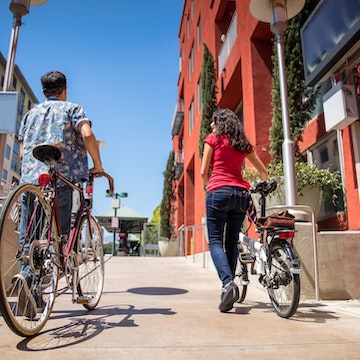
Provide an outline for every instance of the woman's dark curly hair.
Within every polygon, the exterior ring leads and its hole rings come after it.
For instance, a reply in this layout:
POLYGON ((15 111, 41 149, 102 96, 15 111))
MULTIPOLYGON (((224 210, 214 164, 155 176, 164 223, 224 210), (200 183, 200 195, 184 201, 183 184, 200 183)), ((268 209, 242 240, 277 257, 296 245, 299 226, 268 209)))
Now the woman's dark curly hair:
POLYGON ((215 126, 215 135, 218 137, 222 135, 227 135, 229 138, 231 146, 240 151, 249 153, 253 151, 253 147, 246 137, 244 131, 243 125, 237 115, 232 111, 228 109, 218 109, 213 113, 212 120, 215 126))

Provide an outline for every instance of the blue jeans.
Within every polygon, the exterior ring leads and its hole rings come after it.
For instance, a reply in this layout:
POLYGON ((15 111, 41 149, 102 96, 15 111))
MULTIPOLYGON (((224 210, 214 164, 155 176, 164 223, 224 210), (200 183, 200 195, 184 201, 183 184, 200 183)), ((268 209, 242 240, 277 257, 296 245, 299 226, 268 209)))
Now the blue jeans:
POLYGON ((207 193, 206 204, 207 226, 209 243, 211 256, 219 277, 222 282, 223 286, 227 284, 233 280, 235 272, 238 252, 237 246, 239 234, 249 202, 250 194, 248 190, 237 187, 223 187, 207 193))

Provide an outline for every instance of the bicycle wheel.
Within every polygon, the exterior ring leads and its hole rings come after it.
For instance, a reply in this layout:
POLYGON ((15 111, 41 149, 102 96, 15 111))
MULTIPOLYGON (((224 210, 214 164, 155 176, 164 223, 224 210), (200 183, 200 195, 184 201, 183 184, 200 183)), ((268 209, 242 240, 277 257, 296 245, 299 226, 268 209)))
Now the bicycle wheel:
POLYGON ((56 295, 58 272, 57 264, 58 258, 58 239, 55 228, 55 224, 51 220, 51 209, 44 197, 43 193, 37 186, 25 184, 14 189, 9 195, 2 209, 0 222, 0 310, 6 322, 12 331, 21 336, 31 336, 39 332, 44 326, 50 315, 56 295), (50 230, 51 223, 54 227, 50 230))
POLYGON ((247 292, 247 286, 249 282, 248 277, 247 265, 245 263, 241 262, 239 258, 238 257, 237 263, 234 280, 235 284, 238 286, 239 290, 239 298, 237 301, 238 303, 242 303, 245 299, 247 292))
POLYGON ((103 247, 102 230, 93 216, 84 216, 81 220, 77 240, 79 264, 78 286, 77 287, 79 298, 78 302, 83 303, 84 307, 90 310, 94 309, 97 305, 101 297, 104 283, 104 258, 103 247))
POLYGON ((289 244, 284 242, 273 241, 270 246, 270 255, 269 259, 270 273, 268 292, 271 302, 276 312, 280 317, 287 318, 291 317, 296 311, 299 303, 300 295, 300 279, 299 274, 295 274, 290 271, 291 265, 291 261, 296 258, 289 244))

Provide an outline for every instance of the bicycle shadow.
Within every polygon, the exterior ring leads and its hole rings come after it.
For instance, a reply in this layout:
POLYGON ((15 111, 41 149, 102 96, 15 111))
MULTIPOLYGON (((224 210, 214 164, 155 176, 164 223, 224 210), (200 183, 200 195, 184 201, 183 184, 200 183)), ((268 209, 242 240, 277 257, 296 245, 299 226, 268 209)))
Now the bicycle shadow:
MULTIPOLYGON (((18 350, 25 351, 44 351, 57 349, 66 347, 81 343, 95 337, 103 331, 109 329, 116 327, 135 327, 139 326, 135 321, 136 317, 142 315, 173 315, 177 314, 169 308, 147 308, 139 309, 134 306, 129 304, 121 305, 110 305, 99 307, 90 312, 83 309, 84 308, 69 311, 57 310, 53 310, 49 322, 65 319, 69 320, 68 324, 53 328, 42 332, 30 338, 25 339, 17 345, 18 350)), ((138 287, 129 289, 122 291, 104 291, 103 295, 111 293, 133 293, 141 295, 158 296, 162 296, 177 295, 189 292, 183 289, 168 287, 138 287)), ((60 291, 61 296, 70 296, 69 290, 65 287, 60 291)))
POLYGON ((69 311, 65 313, 62 311, 54 311, 50 319, 53 320, 65 318, 70 319, 70 323, 44 331, 32 337, 23 340, 17 345, 17 349, 21 351, 45 351, 63 348, 84 342, 99 335, 102 331, 116 327, 134 327, 138 326, 132 317, 142 315, 173 315, 177 314, 169 308, 151 308, 137 309, 134 305, 112 306, 111 305, 98 308, 92 311, 81 310, 69 311))
MULTIPOLYGON (((300 302, 297 310, 293 316, 284 320, 291 321, 306 322, 319 323, 319 324, 334 320, 338 320, 341 318, 333 311, 329 311, 326 306, 320 303, 312 303, 300 302)), ((262 310, 267 313, 272 313, 278 317, 276 318, 282 319, 277 316, 275 310, 270 302, 265 302, 246 300, 242 303, 235 303, 234 306, 235 313, 243 315, 249 314, 254 309, 258 309, 262 310)))

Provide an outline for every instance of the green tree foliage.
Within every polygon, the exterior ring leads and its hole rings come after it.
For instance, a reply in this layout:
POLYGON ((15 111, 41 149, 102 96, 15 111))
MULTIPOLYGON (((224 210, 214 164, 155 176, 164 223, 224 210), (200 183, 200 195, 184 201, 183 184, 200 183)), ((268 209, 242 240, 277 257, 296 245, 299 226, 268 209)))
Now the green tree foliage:
POLYGON ((173 202, 175 198, 173 190, 173 183, 175 176, 175 170, 174 165, 175 155, 174 151, 171 151, 168 158, 166 169, 163 174, 164 177, 163 194, 162 200, 160 206, 160 230, 161 236, 170 239, 173 233, 172 219, 173 211, 173 202))
MULTIPOLYGON (((302 131, 311 118, 312 111, 314 110, 318 93, 316 89, 307 87, 305 83, 303 67, 303 62, 300 33, 300 29, 319 0, 307 0, 303 10, 296 16, 289 20, 287 29, 284 34, 284 46, 286 69, 286 74, 288 89, 288 99, 290 122, 290 135, 294 142, 294 153, 296 159, 301 159, 298 143, 302 141, 302 131)), ((282 145, 283 139, 282 112, 280 90, 279 80, 278 61, 276 43, 274 43, 273 67, 273 87, 272 94, 273 112, 272 125, 270 129, 270 148, 271 154, 276 161, 282 160, 282 145)))
POLYGON ((153 213, 152 220, 151 218, 151 223, 159 224, 160 222, 160 205, 158 205, 155 209, 153 213))
POLYGON ((199 146, 199 154, 202 158, 203 150, 203 142, 205 138, 210 131, 211 118, 213 114, 217 107, 216 94, 217 94, 216 77, 214 62, 213 56, 206 45, 205 43, 204 45, 203 62, 202 66, 201 79, 201 93, 202 115, 200 127, 199 146))
POLYGON ((104 254, 112 254, 112 243, 105 243, 104 246, 104 254))

